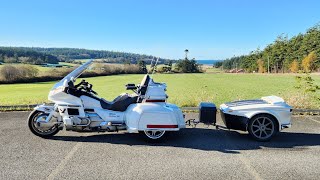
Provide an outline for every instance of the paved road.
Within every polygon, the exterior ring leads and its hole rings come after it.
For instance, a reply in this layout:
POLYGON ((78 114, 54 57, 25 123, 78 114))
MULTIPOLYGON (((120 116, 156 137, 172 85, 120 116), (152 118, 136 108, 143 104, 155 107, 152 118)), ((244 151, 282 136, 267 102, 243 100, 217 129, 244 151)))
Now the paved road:
MULTIPOLYGON (((201 127, 194 129, 189 128, 169 137, 166 142, 155 144, 148 144, 141 140, 136 134, 116 133, 81 133, 60 131, 53 139, 42 139, 32 135, 27 128, 26 119, 29 112, 12 112, 8 113, 0 113, 0 179, 125 179, 319 179, 320 173, 320 117, 293 117, 293 127, 280 134, 270 142, 256 142, 252 140, 244 133, 201 127)), ((217 124, 222 124, 220 119, 217 124)))

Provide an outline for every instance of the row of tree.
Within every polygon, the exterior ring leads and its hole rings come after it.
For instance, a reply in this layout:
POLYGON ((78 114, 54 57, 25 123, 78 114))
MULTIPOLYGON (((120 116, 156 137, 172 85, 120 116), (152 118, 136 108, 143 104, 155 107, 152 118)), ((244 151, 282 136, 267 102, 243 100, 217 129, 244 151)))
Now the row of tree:
MULTIPOLYGON (((93 50, 73 48, 50 48, 28 47, 0 47, 0 62, 17 63, 39 64, 46 63, 57 63, 60 61, 64 62, 67 61, 72 61, 76 59, 101 59, 101 61, 108 63, 114 63, 137 64, 138 60, 143 60, 149 65, 154 57, 149 55, 144 55, 132 53, 120 52, 100 50, 93 50)), ((166 59, 160 58, 158 64, 163 64, 170 59, 166 59)))
POLYGON ((12 47, 0 47, 0 62, 11 63, 15 63, 34 64, 39 64, 48 63, 55 64, 59 62, 58 58, 55 56, 49 54, 33 51, 35 50, 27 49, 12 47))
MULTIPOLYGON (((20 47, 20 49, 36 51, 37 52, 48 54, 55 56, 60 60, 58 61, 68 61, 76 59, 101 59, 105 62, 112 63, 117 63, 138 64, 136 63, 140 60, 144 60, 146 63, 150 64, 150 63, 153 58, 153 56, 148 55, 131 53, 123 52, 112 51, 100 50, 92 50, 77 48, 48 48, 30 47, 32 48, 26 47, 20 47)), ((167 59, 160 58, 158 63, 163 63, 167 59)))
POLYGON ((254 71, 263 73, 264 72, 272 72, 276 73, 281 72, 296 72, 302 70, 306 72, 310 72, 318 70, 320 67, 320 24, 307 30, 307 32, 303 34, 299 34, 289 39, 287 35, 282 35, 278 36, 276 40, 271 44, 262 50, 258 49, 252 52, 248 55, 236 56, 225 60, 222 64, 223 68, 225 69, 242 68, 248 72, 252 72, 254 71))

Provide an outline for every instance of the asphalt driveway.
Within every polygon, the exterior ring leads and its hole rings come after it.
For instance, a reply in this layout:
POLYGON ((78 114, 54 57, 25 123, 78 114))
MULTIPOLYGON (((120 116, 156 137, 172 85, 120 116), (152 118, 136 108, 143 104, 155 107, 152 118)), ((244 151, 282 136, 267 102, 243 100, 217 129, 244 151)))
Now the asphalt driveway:
MULTIPOLYGON (((269 142, 257 142, 251 139, 246 133, 226 130, 216 130, 215 127, 197 126, 197 128, 188 128, 177 133, 171 134, 164 142, 153 144, 146 143, 136 134, 128 134, 124 132, 114 133, 81 133, 61 131, 51 139, 43 139, 35 136, 28 130, 26 120, 29 112, 8 112, 0 114, 0 179, 319 179, 320 175, 320 116, 294 116, 293 121, 293 127, 284 131, 269 142)), ((194 114, 188 114, 186 118, 197 116, 194 114)), ((222 121, 218 118, 218 124, 222 125, 222 121)))

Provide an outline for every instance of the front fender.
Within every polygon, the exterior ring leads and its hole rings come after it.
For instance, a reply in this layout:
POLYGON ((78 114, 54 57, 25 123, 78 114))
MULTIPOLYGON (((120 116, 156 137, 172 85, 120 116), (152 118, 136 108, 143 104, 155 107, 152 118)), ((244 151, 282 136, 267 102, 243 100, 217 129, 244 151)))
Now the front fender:
POLYGON ((51 106, 43 104, 41 105, 39 105, 34 108, 34 111, 39 111, 44 112, 49 114, 50 113, 53 111, 54 111, 54 106, 51 106))
POLYGON ((49 114, 46 120, 46 122, 49 122, 50 121, 52 117, 56 117, 60 123, 61 120, 62 122, 62 117, 61 117, 59 112, 57 111, 55 111, 55 106, 44 105, 43 103, 43 105, 39 105, 35 107, 32 113, 30 113, 30 116, 34 113, 38 111, 43 112, 49 114))

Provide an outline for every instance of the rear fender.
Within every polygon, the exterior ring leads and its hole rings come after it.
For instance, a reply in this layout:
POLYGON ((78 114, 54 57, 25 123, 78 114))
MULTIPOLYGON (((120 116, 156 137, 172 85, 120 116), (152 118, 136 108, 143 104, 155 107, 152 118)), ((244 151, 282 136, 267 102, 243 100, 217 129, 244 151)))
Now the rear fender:
POLYGON ((130 105, 126 111, 125 120, 127 127, 128 132, 136 132, 151 129, 158 129, 170 131, 178 131, 179 129, 179 118, 178 120, 175 114, 174 109, 169 107, 164 104, 150 103, 139 103, 137 104, 130 105))
POLYGON ((274 111, 259 110, 257 111, 250 111, 246 112, 242 115, 243 117, 243 115, 249 119, 250 119, 255 116, 259 114, 268 114, 274 117, 276 121, 277 121, 279 126, 279 130, 281 130, 281 121, 280 123, 279 118, 277 114, 278 113, 272 112, 274 111))

